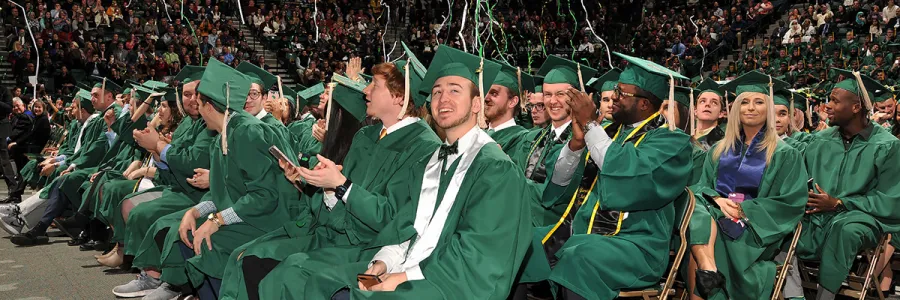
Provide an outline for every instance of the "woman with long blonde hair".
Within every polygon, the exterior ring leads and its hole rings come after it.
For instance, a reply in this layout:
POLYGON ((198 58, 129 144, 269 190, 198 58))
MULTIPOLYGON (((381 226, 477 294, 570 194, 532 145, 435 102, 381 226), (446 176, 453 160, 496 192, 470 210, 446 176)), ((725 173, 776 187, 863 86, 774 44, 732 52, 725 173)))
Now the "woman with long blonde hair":
POLYGON ((726 85, 725 89, 738 95, 732 105, 724 138, 711 148, 707 155, 699 182, 691 187, 697 198, 697 204, 691 219, 689 240, 691 251, 686 277, 695 299, 766 299, 772 294, 776 269, 774 260, 783 240, 794 228, 803 215, 806 196, 805 180, 807 176, 800 152, 789 146, 778 138, 775 126, 773 90, 786 88, 787 84, 755 71, 744 75, 726 85))

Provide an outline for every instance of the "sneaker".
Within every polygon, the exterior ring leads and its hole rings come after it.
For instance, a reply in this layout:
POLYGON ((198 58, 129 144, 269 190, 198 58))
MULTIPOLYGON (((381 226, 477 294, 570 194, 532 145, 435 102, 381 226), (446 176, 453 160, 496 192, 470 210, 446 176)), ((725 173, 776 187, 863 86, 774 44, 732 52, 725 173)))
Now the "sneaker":
POLYGON ((0 215, 0 227, 5 231, 12 235, 17 235, 21 233, 24 228, 25 224, 24 220, 23 220, 17 215, 0 215))
POLYGON ((133 298, 147 296, 162 285, 162 281, 151 277, 142 272, 138 277, 138 278, 126 284, 115 287, 112 291, 115 296, 123 298, 133 298))
POLYGON ((172 286, 167 283, 162 283, 158 288, 154 290, 150 293, 143 297, 142 300, 167 300, 179 297, 181 293, 175 290, 173 286, 172 286))
POLYGON ((17 204, 4 204, 4 205, 0 205, 0 216, 11 216, 19 214, 20 210, 17 204))

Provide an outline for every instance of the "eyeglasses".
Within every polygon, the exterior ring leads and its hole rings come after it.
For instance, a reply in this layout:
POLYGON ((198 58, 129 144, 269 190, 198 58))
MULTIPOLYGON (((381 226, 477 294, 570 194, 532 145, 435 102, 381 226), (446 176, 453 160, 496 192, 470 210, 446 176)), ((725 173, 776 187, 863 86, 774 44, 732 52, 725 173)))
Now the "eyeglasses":
POLYGON ((618 86, 614 88, 614 94, 616 99, 621 99, 622 96, 629 97, 639 98, 650 99, 650 96, 639 94, 635 94, 622 91, 618 86))
POLYGON ((253 90, 251 90, 248 95, 251 99, 258 99, 260 98, 262 94, 260 92, 253 90))
POLYGON ((526 105, 526 110, 531 111, 542 111, 546 108, 545 107, 544 103, 530 104, 531 103, 527 104, 526 105))

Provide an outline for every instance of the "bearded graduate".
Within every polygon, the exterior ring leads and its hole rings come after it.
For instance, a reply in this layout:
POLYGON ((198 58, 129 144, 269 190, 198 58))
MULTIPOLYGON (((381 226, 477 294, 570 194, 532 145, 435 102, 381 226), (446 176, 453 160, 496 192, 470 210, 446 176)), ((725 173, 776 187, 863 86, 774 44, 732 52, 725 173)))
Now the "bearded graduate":
MULTIPOLYGON (((691 187, 697 197, 697 204, 691 220, 689 240, 691 251, 686 276, 694 299, 768 299, 772 293, 776 270, 775 257, 785 237, 791 233, 803 214, 804 196, 806 173, 802 165, 800 153, 779 139, 775 128, 774 105, 768 85, 773 79, 761 73, 750 72, 725 85, 727 89, 734 91, 737 96, 728 116, 729 123, 724 137, 707 153, 700 181, 691 187)), ((773 88, 784 88, 784 84, 775 80, 773 88)))

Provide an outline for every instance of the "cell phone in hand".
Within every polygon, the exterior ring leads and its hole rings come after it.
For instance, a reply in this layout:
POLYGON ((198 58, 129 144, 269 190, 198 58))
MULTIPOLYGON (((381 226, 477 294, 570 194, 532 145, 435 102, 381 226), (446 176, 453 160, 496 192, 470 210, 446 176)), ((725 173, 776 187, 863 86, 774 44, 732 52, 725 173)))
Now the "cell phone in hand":
POLYGON ((310 161, 313 156, 308 154, 303 153, 299 153, 298 155, 298 159, 299 167, 310 169, 310 161))
POLYGON ((270 154, 280 161, 283 161, 288 163, 292 166, 296 167, 296 165, 288 159, 284 153, 276 146, 272 144, 269 149, 270 154))
POLYGON ((807 182, 808 190, 814 191, 816 190, 815 187, 814 179, 812 178, 810 178, 807 182))
POLYGON ((358 281, 366 288, 370 288, 375 285, 382 283, 382 280, 377 275, 367 274, 358 274, 357 277, 358 281))

